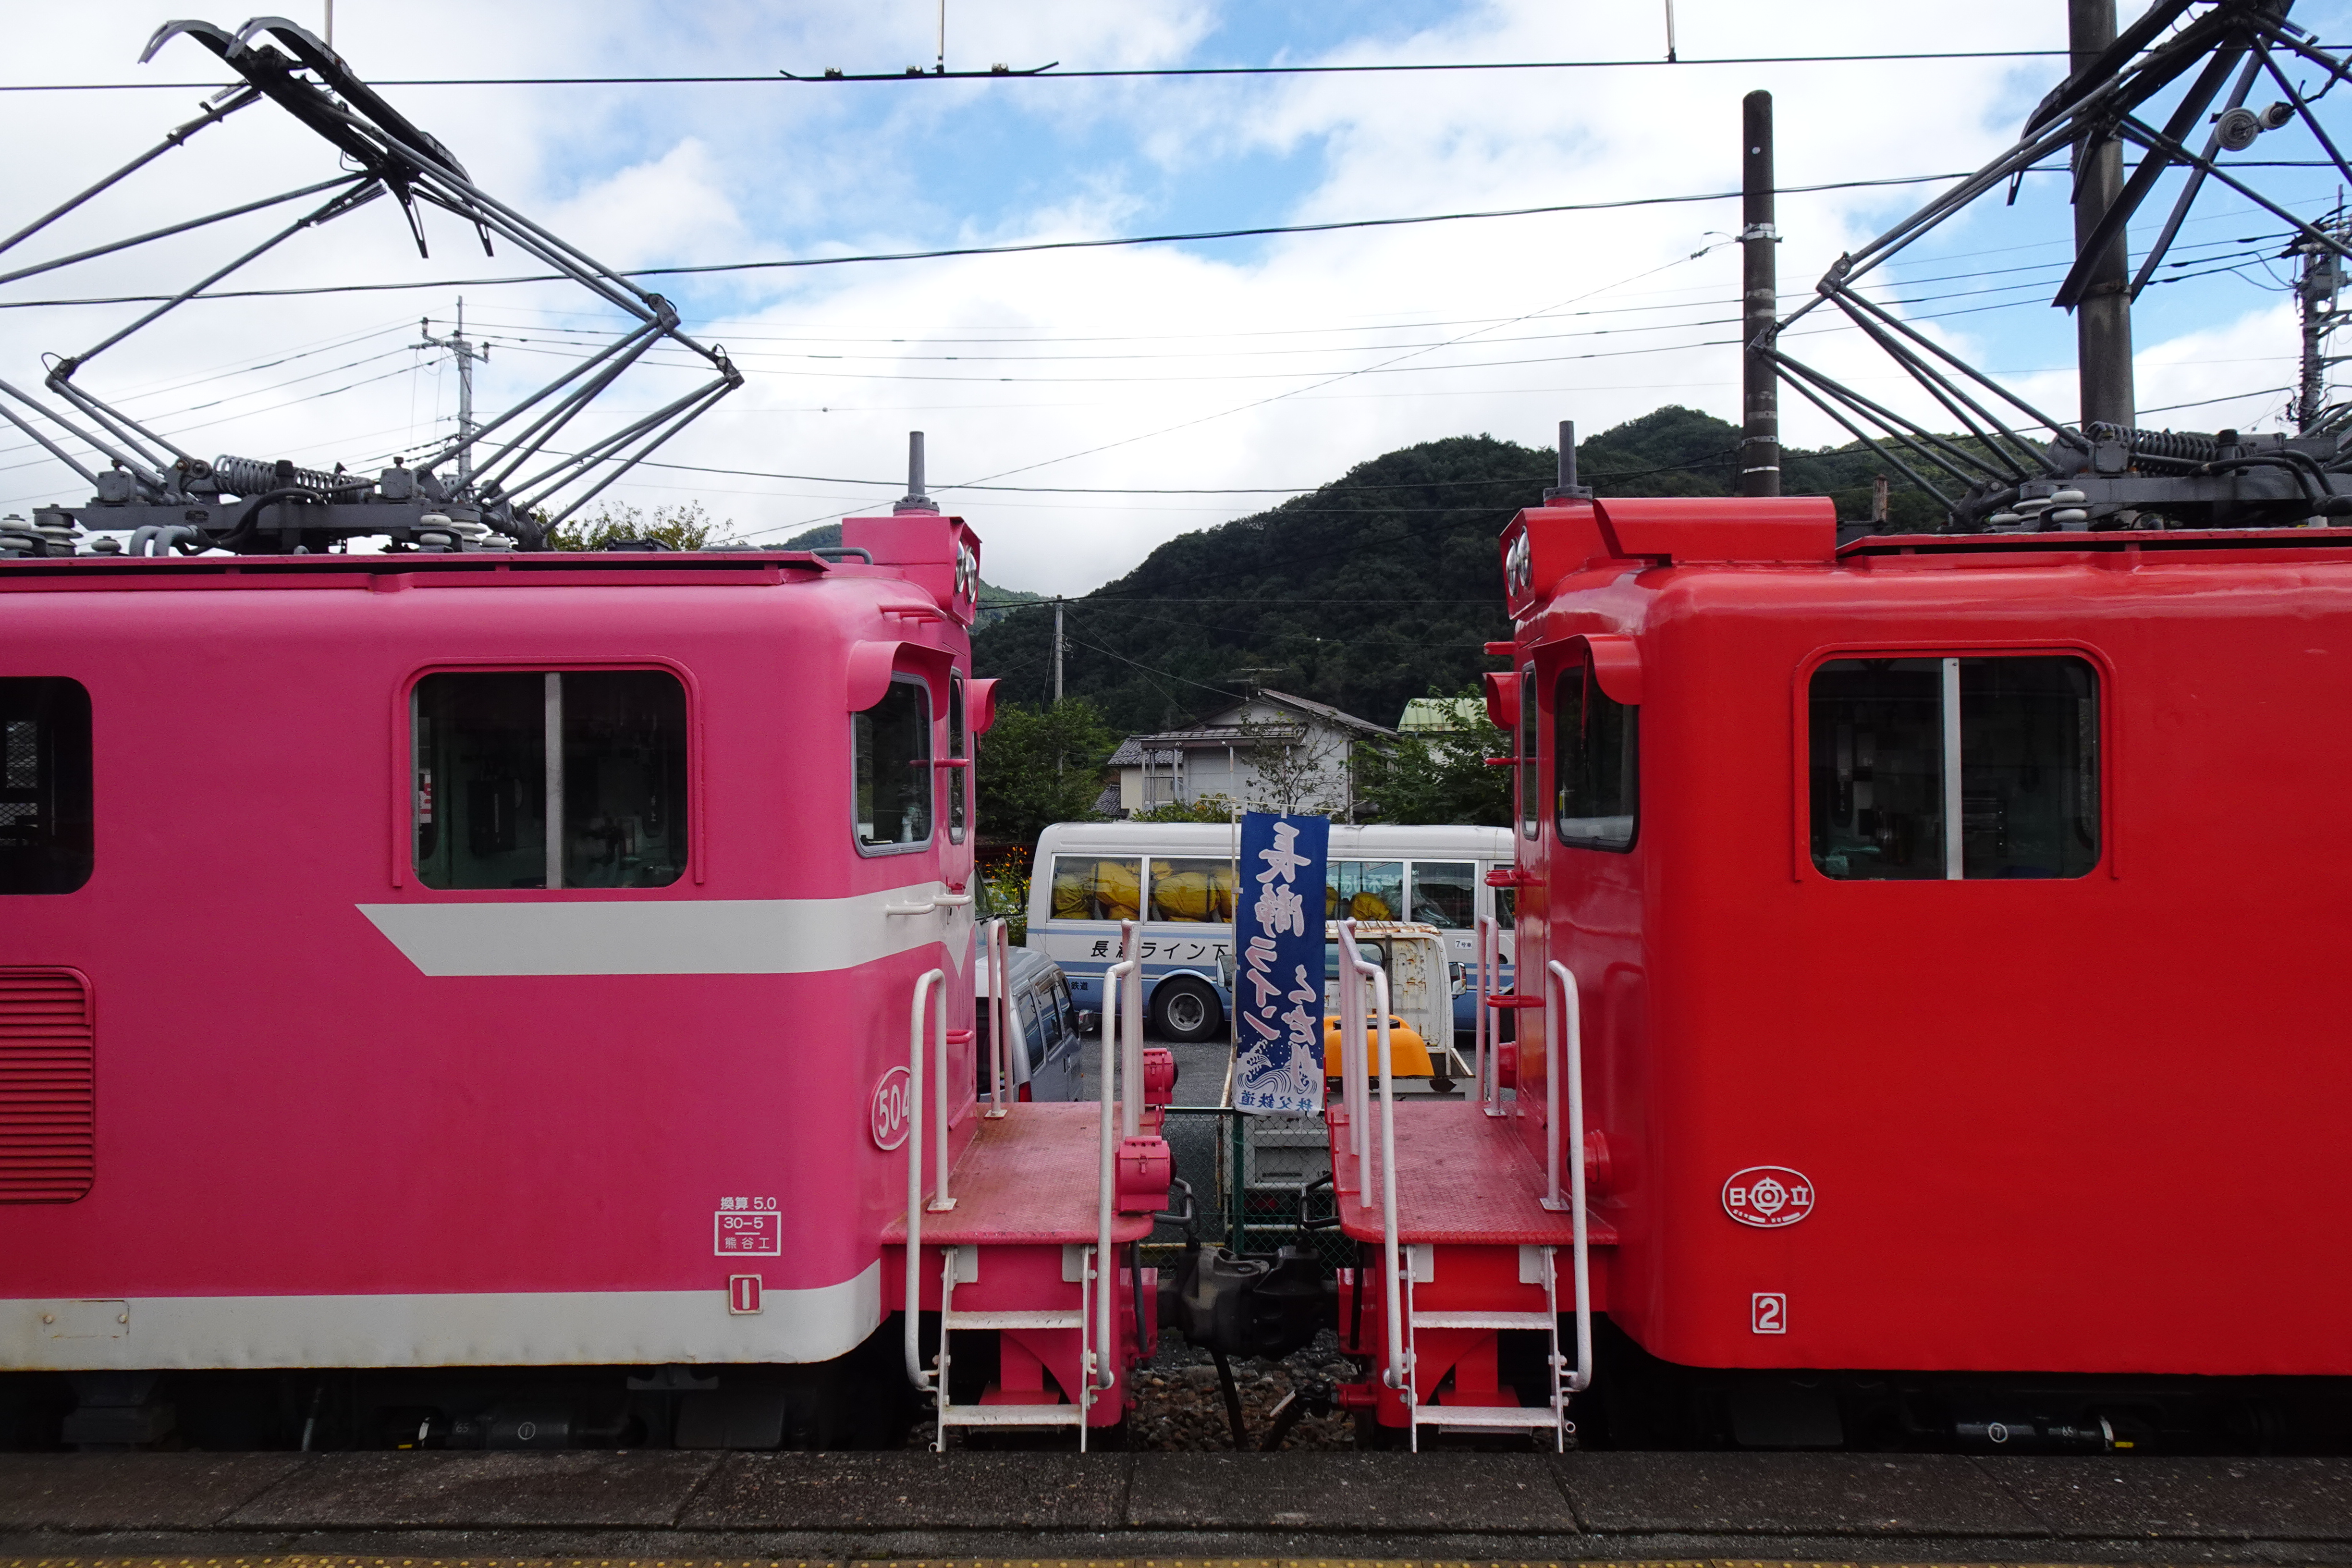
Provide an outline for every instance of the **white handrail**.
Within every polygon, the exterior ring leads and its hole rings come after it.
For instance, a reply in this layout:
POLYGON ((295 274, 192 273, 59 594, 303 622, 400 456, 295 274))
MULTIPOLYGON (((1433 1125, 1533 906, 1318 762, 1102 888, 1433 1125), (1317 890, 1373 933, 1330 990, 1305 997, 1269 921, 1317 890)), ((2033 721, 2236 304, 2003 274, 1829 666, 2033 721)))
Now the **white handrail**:
POLYGON ((926 896, 921 901, 887 904, 882 908, 885 916, 913 916, 934 912, 940 908, 961 907, 973 904, 974 895, 969 892, 958 894, 943 890, 926 896))
MULTIPOLYGON (((909 1074, 906 1235, 905 1254, 904 1347, 906 1368, 915 1388, 929 1393, 933 1385, 921 1365, 919 1353, 920 1218, 923 1209, 923 1152, 924 1009, 927 999, 933 999, 943 1059, 946 1026, 946 979, 943 970, 932 969, 918 978, 910 1013, 908 1068, 909 1074)), ((941 1184, 946 1184, 942 1160, 941 1184)))
POLYGON ((1339 1009, 1341 1041, 1341 1076, 1343 1101, 1356 1142, 1359 1206, 1369 1208, 1372 1203, 1368 1079, 1369 1062, 1361 991, 1361 975, 1347 956, 1353 949, 1352 933, 1341 923, 1341 960, 1339 965, 1339 1009))
POLYGON ((1133 949, 1138 945, 1134 922, 1122 922, 1121 952, 1131 963, 1119 985, 1118 1001, 1123 1014, 1121 1034, 1121 1134, 1129 1138, 1140 1133, 1143 1070, 1142 1062, 1143 1038, 1142 981, 1139 958, 1133 949))
POLYGON ((1490 1050, 1490 997, 1492 979, 1489 953, 1490 938, 1496 926, 1491 916, 1479 916, 1475 921, 1477 976, 1475 996, 1474 1033, 1474 1082, 1477 1102, 1483 1107, 1489 1103, 1490 1079, 1496 1076, 1490 1050))
MULTIPOLYGON (((1381 1111, 1381 1156, 1384 1298, 1389 1358, 1382 1382, 1391 1390, 1406 1387, 1403 1310, 1402 1301, 1400 1247, 1396 1214, 1396 1164, 1389 978, 1382 967, 1361 957, 1355 940, 1355 921, 1339 923, 1342 976, 1351 972, 1372 982, 1377 1027, 1381 1111)), ((1342 1015, 1343 1040, 1350 1025, 1361 1039, 1364 1028, 1361 1008, 1348 1008, 1342 1015)), ((1360 1121, 1356 1124, 1360 1151, 1368 1145, 1360 1121)))
POLYGON ((1140 980, 1135 921, 1122 921, 1118 960, 1106 968, 1106 1005, 1100 1027, 1101 1044, 1097 1232, 1095 1265, 1097 1277, 1093 1303, 1097 1316, 1093 1366, 1085 1370, 1095 1392, 1107 1392, 1115 1384, 1113 1317, 1116 1278, 1113 1253, 1113 1204, 1116 1176, 1113 1126, 1118 1115, 1114 1075, 1123 1023, 1129 1022, 1125 993, 1131 984, 1139 996, 1140 980))
POLYGON ((1544 1206, 1557 1209, 1562 1136, 1559 1115, 1559 1053, 1565 1056, 1565 1072, 1569 1084, 1569 1113, 1573 1140, 1570 1205, 1577 1323, 1577 1363, 1570 1392, 1582 1391, 1591 1382, 1592 1360, 1590 1305, 1584 1115, 1580 1057, 1580 1001, 1575 976, 1560 961, 1551 960, 1547 966, 1547 1069, 1549 1123, 1548 1142, 1551 1192, 1544 1206), (1556 992, 1564 1004, 1556 1014, 1551 1005, 1556 992), (1565 1053, 1554 1052, 1553 1041, 1562 1042, 1565 1053))
POLYGON ((1006 1096, 1013 1090, 1010 1062, 1012 1006, 1009 992, 1009 922, 1002 919, 992 921, 986 931, 985 942, 990 985, 990 1117, 1002 1117, 1007 1113, 1006 1096))

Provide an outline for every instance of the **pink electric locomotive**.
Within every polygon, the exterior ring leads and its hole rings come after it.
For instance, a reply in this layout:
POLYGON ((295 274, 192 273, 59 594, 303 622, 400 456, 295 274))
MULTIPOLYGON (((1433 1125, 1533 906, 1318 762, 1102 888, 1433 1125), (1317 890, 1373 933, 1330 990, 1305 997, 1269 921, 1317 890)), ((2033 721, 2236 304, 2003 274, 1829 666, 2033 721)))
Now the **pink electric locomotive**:
POLYGON ((974 1407, 1097 1427, 1119 1419, 1144 1290, 1106 1262, 1151 1222, 1110 1209, 1102 1113, 1093 1106, 1011 1104, 1003 1056, 975 1048, 972 847, 971 741, 991 721, 991 683, 968 679, 979 540, 918 495, 888 516, 850 520, 841 551, 96 556, 55 548, 0 563, 0 1441, 21 1444, 728 1446, 897 1442, 934 1383, 942 1287, 959 1310, 956 1373, 974 1407), (930 1231, 908 1265, 909 1198, 930 1231), (909 1279, 925 1315, 902 1331, 909 1279))
POLYGON ((1488 999, 1517 1023, 1468 1103, 1380 1105, 1376 1042, 1362 1040, 1331 1128, 1342 1217, 1366 1264, 1342 1283, 1343 1333, 1371 1370, 1345 1397, 1398 1436, 1529 1426, 1559 1441, 1572 1412, 1586 1442, 2074 1449, 2336 1444, 2346 1436, 2352 1267, 2332 1205, 2352 1178, 2340 1108, 2352 1081, 2341 1043, 2352 986, 2337 959, 2352 855, 2324 808, 2351 758, 2328 717, 2352 703, 2352 529, 2165 527, 1840 539, 1826 499, 1582 500, 1571 489, 1513 520, 1500 541, 1515 635, 1487 686, 1492 717, 1517 739, 1517 994, 1488 999))

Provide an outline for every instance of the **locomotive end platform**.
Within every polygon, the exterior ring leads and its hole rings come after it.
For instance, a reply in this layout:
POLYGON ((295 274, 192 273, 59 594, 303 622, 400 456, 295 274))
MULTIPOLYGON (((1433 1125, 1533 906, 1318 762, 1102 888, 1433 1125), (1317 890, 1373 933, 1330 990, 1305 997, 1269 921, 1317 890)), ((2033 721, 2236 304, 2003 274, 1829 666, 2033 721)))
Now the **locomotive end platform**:
POLYGON ((310 1568, 425 1568, 425 1563, 708 1563, 1068 1561, 1202 1564, 1208 1560, 1508 1563, 2345 1563, 2352 1560, 2352 1459, 1849 1456, 1831 1454, 1096 1454, 1030 1453, 453 1453, 0 1455, 0 1568, 285 1562, 310 1568))
MULTIPOLYGON (((1401 1243, 1568 1247, 1572 1242, 1572 1216, 1542 1206, 1546 1180, 1513 1118, 1489 1115, 1476 1101, 1422 1101, 1396 1106, 1394 1120, 1398 1168, 1397 1226, 1401 1243)), ((1341 1114, 1330 1117, 1334 1175, 1342 1232, 1352 1239, 1377 1243, 1383 1238, 1378 1191, 1380 1159, 1377 1104, 1364 1134, 1370 1138, 1374 1190, 1368 1204, 1360 1184, 1358 1130, 1341 1114)), ((1588 1237, 1592 1246, 1614 1245, 1616 1231, 1588 1209, 1588 1237)))
MULTIPOLYGON (((979 1245, 1080 1245, 1097 1241, 1100 1110, 1096 1104, 1083 1102, 1015 1103, 1000 1118, 982 1117, 971 1140, 950 1167, 950 1187, 956 1207, 923 1215, 920 1237, 925 1247, 979 1245)), ((1113 1216, 1112 1237, 1121 1246, 1147 1237, 1154 1225, 1148 1216, 1119 1215, 1113 1216)), ((907 1226, 903 1214, 889 1221, 883 1235, 887 1245, 904 1246, 907 1226)))

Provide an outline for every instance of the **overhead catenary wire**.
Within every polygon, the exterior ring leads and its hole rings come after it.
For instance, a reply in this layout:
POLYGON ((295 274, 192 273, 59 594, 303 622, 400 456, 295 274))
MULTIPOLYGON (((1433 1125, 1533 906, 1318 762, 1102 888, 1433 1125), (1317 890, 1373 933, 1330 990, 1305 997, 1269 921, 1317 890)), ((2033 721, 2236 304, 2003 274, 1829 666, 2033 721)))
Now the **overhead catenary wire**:
MULTIPOLYGON (((924 70, 798 75, 790 72, 666 73, 511 77, 375 78, 369 84, 376 88, 470 87, 793 85, 959 80, 1016 81, 1282 77, 1334 75, 1473 73, 1795 64, 1864 64, 2064 57, 2065 49, 1999 49, 1760 56, 1687 57, 1675 60, 1636 58, 1448 62, 1370 62, 1337 64, 1079 68, 1040 68, 1018 70, 924 70)), ((0 84, 0 92, 215 90, 236 84, 176 81, 0 84)))
MULTIPOLYGON (((1003 255, 1134 247, 1323 233, 1738 200, 1742 193, 1736 190, 1617 198, 1609 200, 1304 224, 1255 226, 1190 231, 719 263, 689 264, 615 271, 614 276, 628 279, 699 276, 1003 255)), ((560 273, 540 273, 470 279, 307 286, 199 292, 192 298, 205 300, 305 297, 433 289, 476 288, 563 281, 560 273)), ((1965 176, 1949 173, 1829 182, 1780 187, 1780 194, 1790 195, 1938 183, 1965 176)), ((120 295, 0 301, 0 310, 157 302, 176 298, 170 295, 120 295)))

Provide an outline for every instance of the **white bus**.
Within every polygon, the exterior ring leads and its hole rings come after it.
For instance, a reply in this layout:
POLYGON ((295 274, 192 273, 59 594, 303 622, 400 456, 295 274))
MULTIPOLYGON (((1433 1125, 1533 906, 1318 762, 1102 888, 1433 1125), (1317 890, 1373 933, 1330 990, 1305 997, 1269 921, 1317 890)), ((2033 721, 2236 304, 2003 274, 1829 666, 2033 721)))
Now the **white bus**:
MULTIPOLYGON (((1139 920, 1149 1028, 1157 1037, 1182 1044, 1221 1037, 1230 1005, 1219 962, 1231 949, 1239 825, 1114 822, 1053 824, 1040 836, 1033 863, 1026 942, 1059 964, 1080 1009, 1102 1010, 1102 972, 1115 960, 1120 920, 1139 920)), ((1507 990, 1512 938, 1510 892, 1486 886, 1488 871, 1513 864, 1514 839, 1508 827, 1454 826, 1349 826, 1332 825, 1326 918, 1423 921, 1438 927, 1469 983, 1456 1006, 1456 1030, 1469 1031, 1475 988, 1475 918, 1492 914, 1502 924, 1503 971, 1492 986, 1507 990)))

